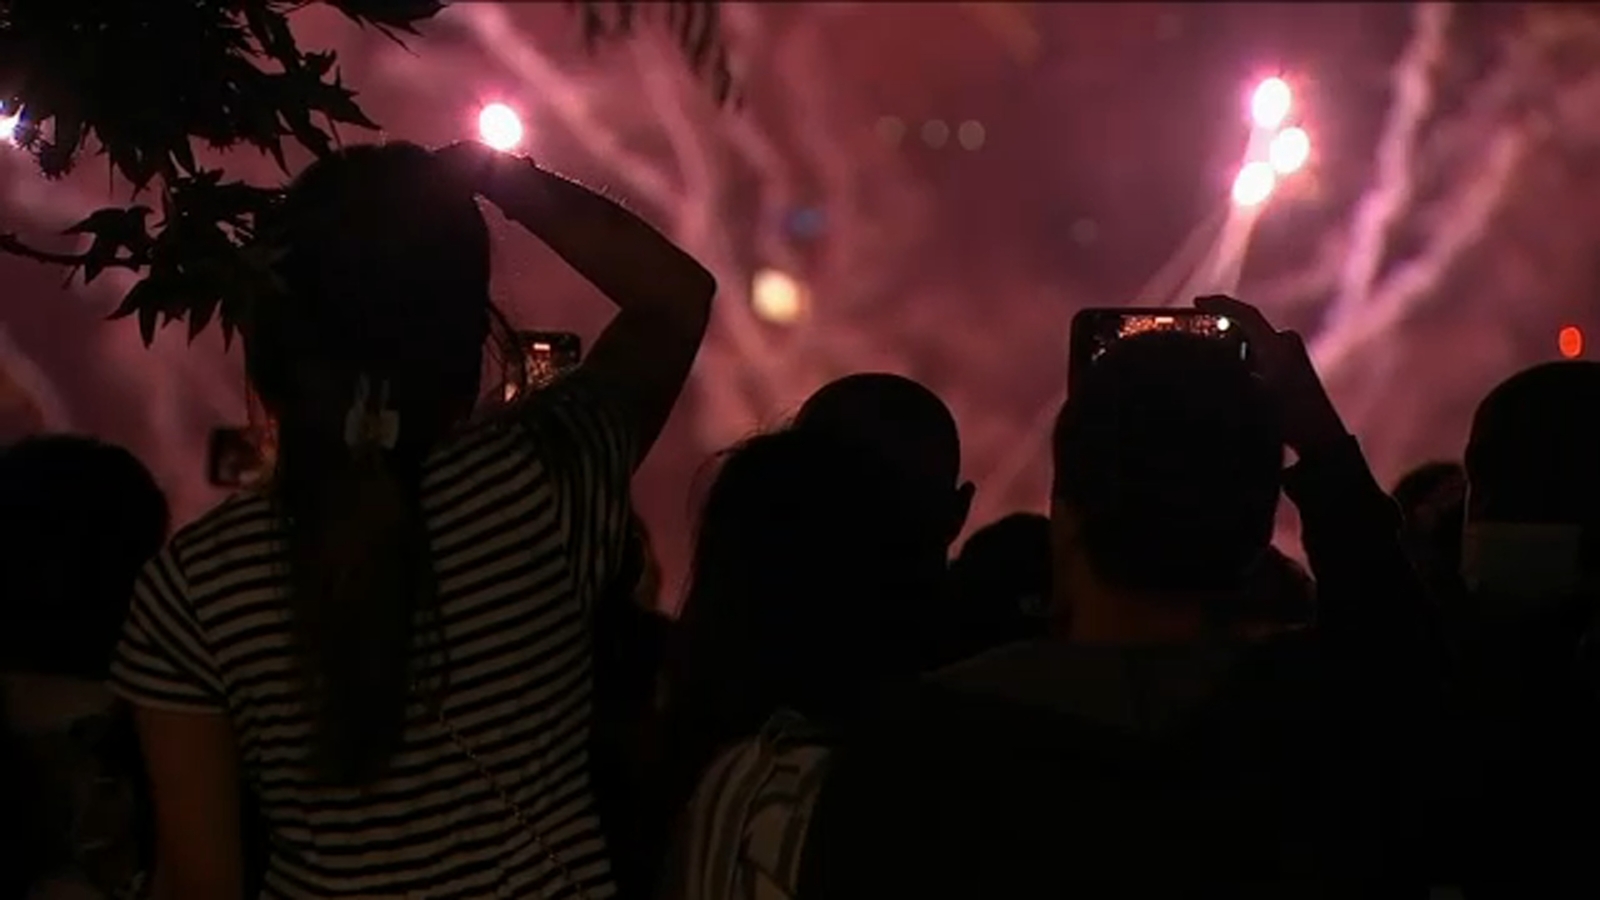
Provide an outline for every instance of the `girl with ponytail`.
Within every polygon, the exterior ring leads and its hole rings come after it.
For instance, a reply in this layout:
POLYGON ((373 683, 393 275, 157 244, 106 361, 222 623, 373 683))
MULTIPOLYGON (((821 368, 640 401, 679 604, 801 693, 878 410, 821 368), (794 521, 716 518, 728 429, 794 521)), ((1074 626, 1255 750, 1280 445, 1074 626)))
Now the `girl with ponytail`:
POLYGON ((431 152, 411 144, 352 147, 315 163, 290 187, 267 251, 279 290, 255 304, 243 329, 248 376, 279 431, 275 471, 262 487, 230 499, 179 534, 141 577, 113 672, 114 686, 136 705, 157 805, 157 892, 179 897, 237 897, 241 890, 237 779, 251 786, 270 837, 264 896, 480 896, 603 897, 614 891, 587 775, 593 607, 619 563, 629 526, 628 480, 676 400, 703 334, 714 283, 704 269, 626 209, 532 164, 468 144, 431 152), (474 195, 482 195, 547 243, 620 308, 584 366, 557 385, 491 415, 476 414, 486 356, 514 366, 512 337, 489 300, 490 241, 474 195))

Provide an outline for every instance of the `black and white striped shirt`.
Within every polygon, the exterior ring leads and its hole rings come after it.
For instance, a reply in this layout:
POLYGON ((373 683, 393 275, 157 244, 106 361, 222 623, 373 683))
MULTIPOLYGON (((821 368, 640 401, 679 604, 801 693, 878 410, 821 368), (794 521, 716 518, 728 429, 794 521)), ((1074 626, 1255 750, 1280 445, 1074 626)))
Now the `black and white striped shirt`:
POLYGON ((629 521, 628 487, 637 439, 610 400, 580 372, 499 420, 475 427, 435 451, 425 467, 422 497, 430 534, 450 676, 443 712, 565 866, 557 866, 433 714, 413 701, 399 749, 383 779, 361 788, 333 787, 316 778, 309 763, 313 728, 300 685, 286 593, 285 525, 261 495, 237 495, 179 533, 140 579, 112 673, 115 690, 137 705, 229 717, 272 840, 265 896, 603 898, 615 893, 589 783, 587 749, 591 719, 591 605, 618 561, 629 521))

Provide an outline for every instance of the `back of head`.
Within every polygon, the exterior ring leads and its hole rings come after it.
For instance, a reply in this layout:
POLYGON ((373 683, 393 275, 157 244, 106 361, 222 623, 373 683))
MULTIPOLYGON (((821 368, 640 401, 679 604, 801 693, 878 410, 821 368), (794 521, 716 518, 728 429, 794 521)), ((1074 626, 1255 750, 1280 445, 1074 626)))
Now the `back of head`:
POLYGON ((1279 496, 1283 447, 1276 415, 1261 383, 1224 344, 1188 334, 1164 333, 1137 336, 1117 343, 1094 364, 1062 409, 1055 435, 1055 493, 1058 504, 1078 519, 1084 549, 1097 577, 1114 588, 1155 594, 1235 590, 1245 585, 1250 570, 1270 544, 1279 496))
POLYGON ((1600 362, 1576 361, 1544 364, 1515 375, 1490 392, 1476 413, 1465 459, 1469 485, 1464 567, 1475 570, 1468 580, 1498 582, 1497 587, 1514 587, 1504 582, 1521 578, 1528 589, 1559 591, 1573 587, 1585 572, 1590 579, 1600 574, 1600 415, 1600 362), (1506 579, 1486 570, 1503 570, 1506 579))
POLYGON ((917 636, 915 614, 942 573, 943 559, 921 532, 929 526, 907 515, 898 473, 872 453, 812 432, 791 430, 758 437, 731 451, 707 494, 697 539, 692 580, 681 619, 693 667, 703 670, 722 668, 712 679, 739 688, 762 716, 772 703, 809 707, 805 711, 819 715, 859 689, 861 681, 907 660, 917 636))
POLYGON ((1410 521, 1426 508, 1443 499, 1445 495, 1465 488, 1466 468, 1458 462, 1436 461, 1421 465, 1409 472, 1399 480, 1392 492, 1392 496, 1405 518, 1410 521))
POLYGON ((1470 486, 1471 518, 1510 522, 1590 523, 1600 519, 1600 388, 1600 362, 1574 361, 1544 364, 1519 373, 1495 388, 1480 405, 1475 416, 1465 459, 1470 486))
POLYGON ((268 231, 268 248, 284 289, 254 305, 244 332, 250 376, 268 409, 280 419, 317 419, 342 426, 345 401, 359 374, 390 383, 392 405, 406 415, 405 443, 426 444, 453 420, 469 411, 481 378, 481 354, 489 328, 490 243, 486 225, 470 190, 456 182, 429 151, 409 143, 353 146, 314 163, 292 184, 268 231))
POLYGON ((289 591, 308 699, 317 719, 316 758, 323 775, 342 784, 377 778, 398 742, 413 676, 414 622, 432 607, 435 589, 419 496, 422 462, 441 437, 472 411, 481 383, 483 352, 491 324, 489 236, 471 190, 452 177, 430 152, 413 144, 351 147, 316 162, 295 181, 264 236, 280 289, 254 303, 243 329, 248 370, 262 402, 277 423, 277 465, 267 489, 289 522, 289 591), (348 418, 384 410, 397 414, 394 434, 345 433, 348 418))
POLYGON ((1403 538, 1409 556, 1427 588, 1440 602, 1450 602, 1459 592, 1459 577, 1467 477, 1465 468, 1461 463, 1438 461, 1424 464, 1406 474, 1395 486, 1392 496, 1402 513, 1404 524, 1403 538))
POLYGON ((912 379, 888 373, 861 373, 840 378, 819 389, 804 404, 794 420, 795 427, 807 430, 820 430, 848 440, 863 442, 914 478, 940 489, 953 488, 960 476, 960 442, 957 424, 949 409, 936 394, 912 379))
POLYGON ((961 646, 960 658, 966 658, 986 649, 1043 635, 1046 630, 1051 571, 1050 525, 1047 516, 1016 513, 977 530, 967 540, 952 567, 959 607, 956 617, 961 646))
POLYGON ((97 679, 105 676, 140 568, 160 550, 168 525, 167 502, 147 469, 127 450, 85 437, 62 435, 28 439, 0 453, 0 649, 0 667, 97 679))

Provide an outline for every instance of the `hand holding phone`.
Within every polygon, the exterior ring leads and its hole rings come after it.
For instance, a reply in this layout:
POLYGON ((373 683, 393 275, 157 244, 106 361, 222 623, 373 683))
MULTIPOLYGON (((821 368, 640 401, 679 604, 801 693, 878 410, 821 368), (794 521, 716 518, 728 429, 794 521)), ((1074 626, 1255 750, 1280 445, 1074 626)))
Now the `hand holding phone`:
POLYGON ((1074 316, 1071 327, 1068 382, 1070 391, 1109 348, 1119 341, 1140 334, 1169 331, 1183 332, 1225 342, 1237 347, 1240 361, 1248 360, 1250 352, 1248 337, 1226 314, 1199 309, 1147 308, 1093 308, 1083 310, 1074 316))
POLYGON ((1251 363, 1277 402, 1286 444, 1298 454, 1310 448, 1338 442, 1346 438, 1348 433, 1315 368, 1301 336, 1292 330, 1277 331, 1257 308, 1231 297, 1215 295, 1195 299, 1195 308, 1204 314, 1227 317, 1251 345, 1251 363))
POLYGON ((579 335, 569 332, 525 331, 517 333, 518 343, 522 353, 520 377, 506 386, 506 400, 510 401, 526 391, 543 389, 581 363, 582 344, 579 335))

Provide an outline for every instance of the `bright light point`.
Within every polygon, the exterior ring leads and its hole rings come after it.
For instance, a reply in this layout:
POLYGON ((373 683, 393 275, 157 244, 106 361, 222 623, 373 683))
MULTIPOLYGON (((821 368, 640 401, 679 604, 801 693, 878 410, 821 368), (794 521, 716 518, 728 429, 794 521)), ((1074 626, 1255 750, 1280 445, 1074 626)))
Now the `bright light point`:
POLYGON ((481 140, 491 148, 501 151, 509 151, 520 144, 524 135, 524 129, 520 118, 514 110, 504 104, 493 103, 484 107, 479 114, 478 123, 481 140))
POLYGON ((1558 336, 1558 348, 1561 355, 1568 359, 1575 359, 1582 355, 1584 347, 1584 338, 1582 330, 1576 326, 1566 326, 1561 329, 1558 336))
POLYGON ((1269 146, 1268 158, 1273 169, 1280 175, 1289 175, 1301 169, 1309 159, 1311 144, 1309 136, 1303 128, 1292 127, 1282 131, 1275 136, 1269 146))
POLYGON ((754 310, 758 317, 773 324, 788 325, 795 323, 804 311, 804 290, 800 283, 786 273, 771 269, 763 269, 756 274, 752 286, 752 302, 754 310))
POLYGON ((1288 85, 1280 78, 1273 77, 1261 82, 1253 93, 1250 106, 1252 119, 1259 128, 1271 129, 1279 127, 1289 114, 1292 101, 1292 94, 1288 85))
POLYGON ((1216 327, 1219 332, 1227 332, 1231 327, 1231 321, 1225 317, 1219 317, 1216 322, 1216 327))
POLYGON ((1234 203, 1241 207, 1255 207, 1263 203, 1269 198, 1276 186, 1277 178, 1272 166, 1266 162, 1256 161, 1247 164, 1240 170, 1233 185, 1232 196, 1234 203))
POLYGON ((20 122, 20 114, 6 114, 0 116, 0 142, 9 142, 14 139, 16 129, 20 122))

